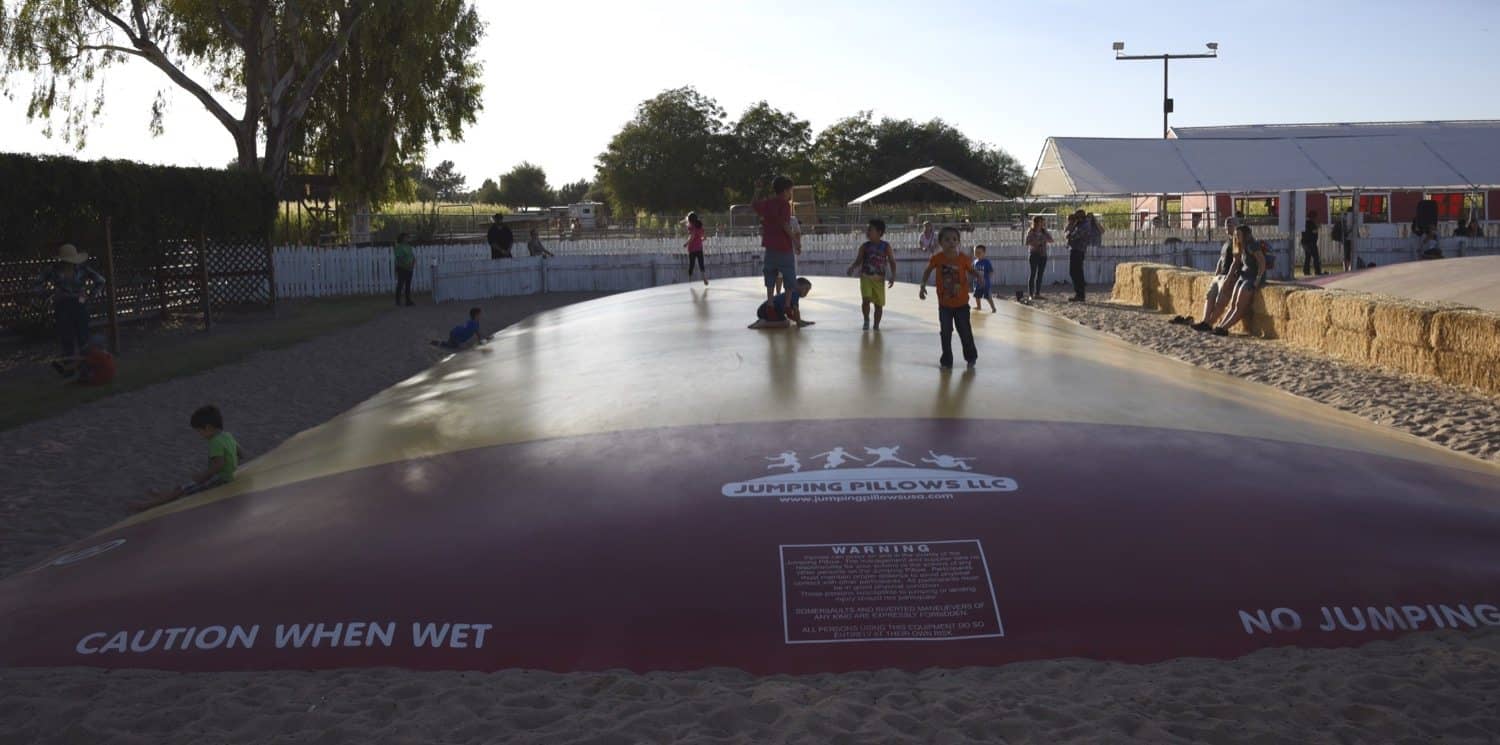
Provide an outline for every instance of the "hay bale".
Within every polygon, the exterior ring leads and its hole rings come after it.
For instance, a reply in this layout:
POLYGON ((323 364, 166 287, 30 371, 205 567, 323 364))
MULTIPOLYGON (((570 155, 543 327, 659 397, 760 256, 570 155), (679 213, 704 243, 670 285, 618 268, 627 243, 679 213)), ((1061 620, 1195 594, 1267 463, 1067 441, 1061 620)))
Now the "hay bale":
POLYGON ((1435 352, 1437 376, 1446 382, 1476 388, 1491 393, 1500 393, 1500 358, 1490 358, 1449 350, 1440 349, 1435 352))
POLYGON ((1346 361, 1367 364, 1371 362, 1370 350, 1372 345, 1372 336, 1364 332, 1331 326, 1323 336, 1322 351, 1326 354, 1346 361))
POLYGON ((1442 310, 1433 315, 1431 323, 1431 344, 1437 350, 1459 352, 1481 358, 1500 359, 1500 313, 1469 309, 1465 310, 1442 310))
POLYGON ((1112 297, 1116 301, 1139 306, 1144 304, 1142 268, 1143 264, 1139 262, 1126 262, 1117 265, 1112 297))
POLYGON ((1330 325, 1329 312, 1329 292, 1318 289, 1310 289, 1306 291, 1289 294, 1286 298, 1287 313, 1290 321, 1303 322, 1325 328, 1330 325))
POLYGON ((1330 328, 1327 323, 1319 321, 1310 321, 1294 317, 1289 320, 1281 338, 1290 344, 1301 348, 1320 353, 1324 351, 1325 337, 1330 328))
POLYGON ((1375 306, 1373 316, 1373 326, 1377 339, 1431 349, 1431 321, 1441 307, 1435 304, 1391 298, 1382 300, 1375 306))
POLYGON ((1426 345, 1407 344, 1377 336, 1370 347, 1370 360, 1372 364, 1406 373, 1429 376, 1437 376, 1436 353, 1426 345))
POLYGON ((1300 292, 1302 288, 1291 285, 1277 283, 1264 286, 1257 292, 1251 307, 1251 313, 1246 325, 1247 330, 1252 334, 1263 338, 1274 339, 1285 338, 1287 332, 1288 320, 1287 299, 1292 293, 1300 292))
POLYGON ((1183 269, 1164 273, 1166 278, 1164 283, 1170 300, 1170 312, 1176 315, 1192 316, 1196 309, 1197 297, 1193 292, 1195 280, 1204 273, 1193 270, 1183 269))
POLYGON ((1165 271, 1174 271, 1176 267, 1169 265, 1154 263, 1145 263, 1141 265, 1142 289, 1142 305, 1149 308, 1160 308, 1160 301, 1165 292, 1161 282, 1161 273, 1165 271))
POLYGON ((1369 337, 1373 337, 1375 333, 1373 322, 1374 310, 1377 304, 1377 297, 1366 293, 1326 290, 1330 322, 1334 327, 1362 333, 1369 337))

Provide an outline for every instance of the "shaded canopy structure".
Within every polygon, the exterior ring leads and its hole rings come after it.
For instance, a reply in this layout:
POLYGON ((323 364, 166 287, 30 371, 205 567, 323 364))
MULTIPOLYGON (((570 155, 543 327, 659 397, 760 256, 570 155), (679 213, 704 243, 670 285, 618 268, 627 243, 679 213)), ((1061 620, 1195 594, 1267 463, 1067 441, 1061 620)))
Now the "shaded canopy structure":
POLYGON ((1046 142, 1029 193, 1034 196, 1106 196, 1128 194, 1203 194, 1232 192, 1333 191, 1384 189, 1483 189, 1500 187, 1500 130, 1482 127, 1437 129, 1419 134, 1389 134, 1311 137, 1197 137, 1173 139, 1051 138, 1046 142))
POLYGON ((1259 384, 1166 358, 1089 327, 1012 303, 973 318, 980 368, 967 373, 938 370, 937 311, 908 284, 892 291, 880 331, 860 333, 858 279, 817 277, 802 310, 819 325, 802 330, 746 331, 765 290, 759 278, 657 287, 545 312, 500 332, 489 345, 452 356, 250 462, 233 483, 142 515, 68 546, 0 582, 0 666, 140 667, 192 671, 401 666, 414 669, 687 670, 726 666, 759 674, 970 666, 1076 656, 1144 662, 1187 656, 1233 657, 1270 646, 1348 646, 1418 630, 1500 627, 1500 467, 1259 384))
POLYGON ((1006 197, 977 185, 938 166, 931 166, 912 170, 893 180, 849 202, 849 206, 858 206, 896 189, 908 183, 919 180, 939 185, 961 196, 977 202, 994 202, 1007 201, 1006 197))

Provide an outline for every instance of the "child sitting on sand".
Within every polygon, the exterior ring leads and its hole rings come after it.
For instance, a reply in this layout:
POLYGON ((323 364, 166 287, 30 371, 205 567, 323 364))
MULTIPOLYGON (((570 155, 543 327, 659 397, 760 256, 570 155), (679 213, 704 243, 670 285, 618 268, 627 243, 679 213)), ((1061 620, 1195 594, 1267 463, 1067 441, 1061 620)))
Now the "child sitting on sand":
POLYGON ((144 511, 170 502, 182 497, 204 491, 233 481, 239 462, 244 456, 234 437, 223 429, 222 415, 215 405, 199 407, 190 417, 190 426, 208 442, 209 462, 205 469, 195 474, 192 482, 168 491, 153 490, 148 492, 148 500, 131 506, 133 511, 144 511))
POLYGON ((469 311, 469 320, 465 323, 451 329, 449 337, 446 341, 432 340, 433 345, 448 349, 463 349, 472 339, 476 346, 488 341, 489 337, 482 334, 478 321, 479 316, 483 313, 480 307, 472 307, 469 311))
MULTIPOLYGON (((790 292, 784 292, 761 304, 757 312, 758 320, 747 328, 754 329, 777 328, 787 328, 793 321, 799 327, 814 325, 812 321, 805 321, 801 319, 799 307, 790 297, 790 292)), ((799 277, 796 281, 798 297, 806 297, 810 292, 812 285, 808 279, 799 277)))

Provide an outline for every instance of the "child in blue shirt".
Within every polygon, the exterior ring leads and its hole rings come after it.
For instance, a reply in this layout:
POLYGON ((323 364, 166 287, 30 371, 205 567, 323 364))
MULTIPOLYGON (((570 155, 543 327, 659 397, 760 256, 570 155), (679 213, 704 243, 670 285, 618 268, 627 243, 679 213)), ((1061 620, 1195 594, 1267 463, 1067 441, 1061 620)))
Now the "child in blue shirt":
POLYGON ((449 337, 446 341, 431 341, 433 345, 448 349, 461 349, 472 340, 476 346, 488 341, 489 337, 482 334, 478 320, 482 312, 482 308, 474 307, 469 310, 469 320, 465 323, 451 329, 449 337))
MULTIPOLYGON (((761 304, 757 311, 757 321, 748 327, 752 329, 787 328, 794 322, 799 328, 811 325, 815 322, 802 320, 796 299, 791 298, 792 290, 775 296, 761 304)), ((806 297, 812 289, 811 281, 799 276, 796 281, 796 297, 806 297)))
POLYGON ((991 280, 994 269, 992 263, 986 256, 987 250, 984 245, 977 245, 974 250, 975 260, 973 264, 975 277, 975 290, 974 295, 976 311, 982 310, 981 299, 988 300, 992 313, 997 312, 991 292, 991 280))

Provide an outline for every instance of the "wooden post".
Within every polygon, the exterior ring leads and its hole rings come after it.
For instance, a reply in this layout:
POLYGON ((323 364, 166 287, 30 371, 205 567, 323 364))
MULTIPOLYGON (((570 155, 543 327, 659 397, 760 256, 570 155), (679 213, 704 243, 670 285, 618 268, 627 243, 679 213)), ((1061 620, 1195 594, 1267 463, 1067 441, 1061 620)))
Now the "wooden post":
POLYGON ((117 302, 117 280, 115 272, 112 246, 111 219, 107 215, 104 219, 107 304, 108 323, 107 328, 107 339, 110 352, 115 355, 120 354, 118 327, 117 302))
POLYGON ((198 250, 200 291, 203 319, 203 330, 210 331, 212 324, 211 318, 212 302, 209 283, 209 272, 207 263, 208 255, 208 246, 204 232, 200 228, 198 250))

